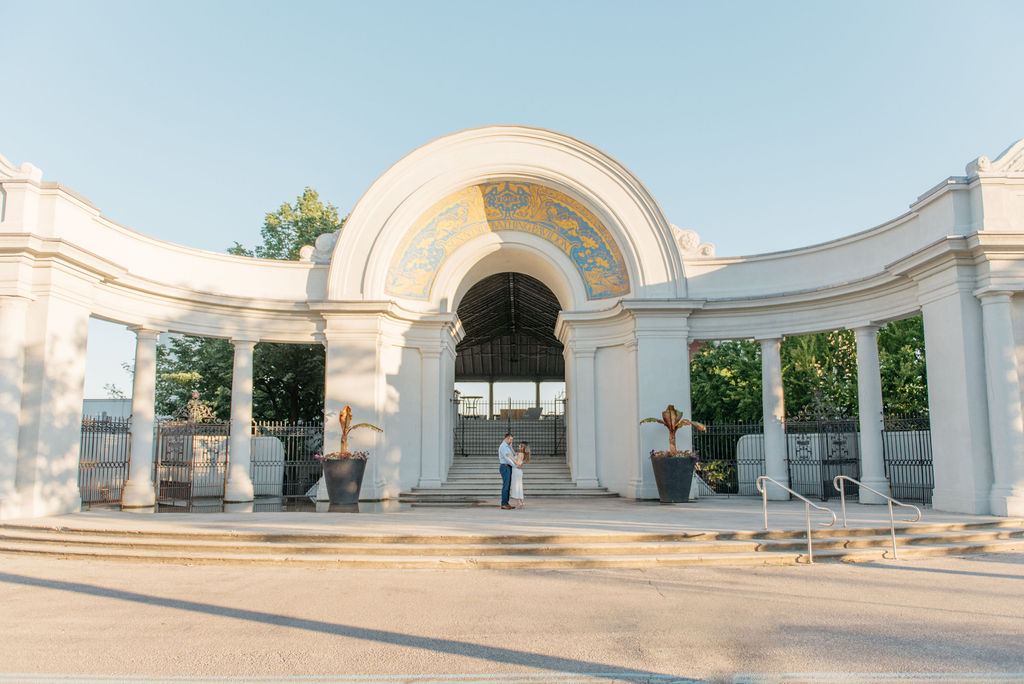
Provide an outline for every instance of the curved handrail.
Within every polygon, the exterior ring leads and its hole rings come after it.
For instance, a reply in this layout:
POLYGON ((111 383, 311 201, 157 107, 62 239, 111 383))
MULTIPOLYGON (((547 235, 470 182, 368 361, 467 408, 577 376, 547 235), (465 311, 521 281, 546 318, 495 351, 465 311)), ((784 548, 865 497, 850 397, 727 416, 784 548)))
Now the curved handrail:
POLYGON ((893 552, 893 558, 898 560, 896 545, 895 531, 893 511, 893 504, 904 507, 910 508, 916 511, 917 515, 916 519, 904 519, 904 522, 917 522, 921 520, 922 516, 921 510, 916 506, 898 501, 890 496, 862 483, 855 479, 846 475, 838 475, 833 478, 833 486, 841 494, 842 508, 844 523, 843 528, 847 527, 845 496, 845 488, 842 481, 849 481, 856 484, 861 488, 866 489, 887 500, 890 520, 890 527, 893 552))
POLYGON ((762 495, 763 501, 764 529, 768 530, 767 513, 767 490, 763 483, 770 482, 783 489, 793 496, 805 502, 805 513, 807 525, 808 557, 808 563, 813 563, 812 537, 811 533, 810 514, 809 515, 810 507, 827 512, 831 515, 831 521, 827 523, 821 523, 822 526, 829 527, 835 524, 837 519, 835 514, 831 509, 815 504, 805 497, 770 477, 765 475, 757 478, 755 483, 758 490, 762 495))

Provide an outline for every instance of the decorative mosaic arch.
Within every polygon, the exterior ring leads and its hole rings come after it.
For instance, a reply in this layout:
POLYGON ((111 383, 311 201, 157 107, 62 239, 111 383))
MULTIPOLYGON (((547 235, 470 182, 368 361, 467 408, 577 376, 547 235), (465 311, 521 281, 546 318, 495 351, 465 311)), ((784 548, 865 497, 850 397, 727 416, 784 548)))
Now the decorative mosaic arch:
POLYGON ((418 300, 427 300, 434 277, 446 260, 462 246, 479 236, 494 232, 520 232, 535 235, 552 244, 567 256, 581 276, 588 299, 604 299, 629 294, 630 283, 622 253, 608 230, 595 215, 575 200, 549 187, 531 183, 502 181, 471 186, 452 194, 438 202, 420 216, 403 238, 390 264, 385 290, 388 294, 418 300))

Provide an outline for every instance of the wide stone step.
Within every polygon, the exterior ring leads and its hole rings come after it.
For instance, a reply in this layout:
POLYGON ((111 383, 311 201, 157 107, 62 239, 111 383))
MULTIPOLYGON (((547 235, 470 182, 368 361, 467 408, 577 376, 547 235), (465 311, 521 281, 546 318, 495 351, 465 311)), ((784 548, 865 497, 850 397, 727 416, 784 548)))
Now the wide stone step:
MULTIPOLYGON (((477 534, 368 535, 219 532, 166 533, 151 531, 49 529, 30 525, 0 525, 0 553, 100 560, 164 563, 278 565, 311 567, 536 569, 709 565, 792 564, 806 562, 806 541, 800 531, 652 534, 638 533, 481 535, 477 534)), ((897 540, 899 556, 905 558, 1021 550, 1024 540, 1024 529, 1018 524, 923 526, 898 530, 897 540)), ((862 562, 891 558, 890 536, 884 527, 826 531, 834 536, 814 535, 814 560, 862 562)))

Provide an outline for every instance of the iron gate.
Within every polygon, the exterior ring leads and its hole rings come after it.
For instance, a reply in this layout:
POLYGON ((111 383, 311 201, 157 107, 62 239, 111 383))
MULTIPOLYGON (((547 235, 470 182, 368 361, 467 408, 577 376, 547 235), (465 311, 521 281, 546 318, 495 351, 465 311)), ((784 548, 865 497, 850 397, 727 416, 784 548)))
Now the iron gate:
POLYGON ((223 498, 225 489, 228 457, 229 423, 225 422, 172 421, 159 422, 157 429, 157 448, 155 485, 157 502, 164 505, 181 506, 190 506, 198 499, 223 498))
POLYGON ((911 501, 930 505, 934 486, 933 464, 931 446, 930 421, 928 417, 886 416, 884 420, 883 447, 885 474, 890 484, 891 496, 901 501, 911 501))
POLYGON ((81 427, 78 483, 83 509, 89 509, 95 504, 120 504, 124 485, 127 479, 130 459, 131 418, 111 417, 83 417, 81 427))
POLYGON ((323 423, 290 423, 283 421, 264 421, 254 424, 251 454, 251 473, 255 496, 274 496, 292 499, 305 497, 307 493, 318 481, 322 472, 322 463, 313 457, 323 449, 323 423))
MULTIPOLYGON (((805 496, 816 496, 823 500, 839 496, 832 483, 836 475, 844 475, 860 480, 858 423, 856 419, 837 418, 803 421, 786 421, 787 449, 787 464, 791 489, 805 496)), ((847 496, 857 496, 856 485, 847 484, 847 496)))

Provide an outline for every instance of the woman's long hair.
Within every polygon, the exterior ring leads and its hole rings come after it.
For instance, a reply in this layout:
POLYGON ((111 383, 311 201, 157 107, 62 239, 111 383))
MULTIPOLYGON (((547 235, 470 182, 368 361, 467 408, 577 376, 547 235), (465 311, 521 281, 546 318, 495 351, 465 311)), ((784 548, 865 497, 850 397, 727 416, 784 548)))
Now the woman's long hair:
POLYGON ((523 453, 523 464, 530 463, 531 453, 530 447, 528 442, 521 442, 520 445, 520 449, 523 453))

